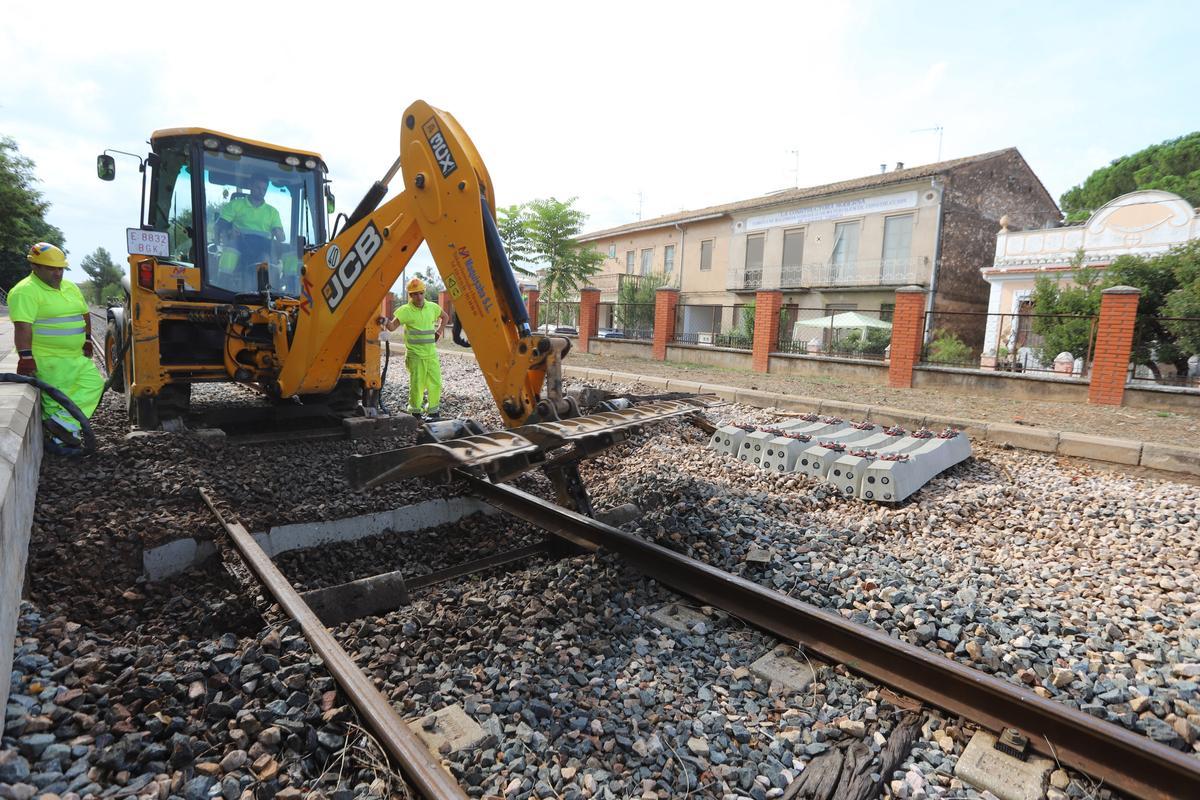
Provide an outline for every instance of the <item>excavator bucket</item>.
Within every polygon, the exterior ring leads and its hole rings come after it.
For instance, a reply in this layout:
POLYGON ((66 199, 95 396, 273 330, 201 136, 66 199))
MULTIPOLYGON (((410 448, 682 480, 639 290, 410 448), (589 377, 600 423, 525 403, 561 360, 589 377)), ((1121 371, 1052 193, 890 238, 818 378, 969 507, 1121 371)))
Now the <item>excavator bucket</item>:
MULTIPOLYGON (((348 461, 348 479, 353 489, 368 489, 401 478, 443 474, 455 469, 478 468, 494 482, 501 482, 533 468, 557 462, 581 460, 621 441, 643 426, 671 418, 697 414, 702 409, 714 404, 715 398, 696 397, 685 400, 652 401, 639 405, 566 419, 529 424, 509 430, 460 436, 372 454, 351 456, 348 461), (554 452, 568 447, 573 449, 561 454, 554 452)), ((439 424, 424 427, 428 438, 437 437, 439 424)), ((449 429, 458 434, 470 430, 459 424, 449 429)))

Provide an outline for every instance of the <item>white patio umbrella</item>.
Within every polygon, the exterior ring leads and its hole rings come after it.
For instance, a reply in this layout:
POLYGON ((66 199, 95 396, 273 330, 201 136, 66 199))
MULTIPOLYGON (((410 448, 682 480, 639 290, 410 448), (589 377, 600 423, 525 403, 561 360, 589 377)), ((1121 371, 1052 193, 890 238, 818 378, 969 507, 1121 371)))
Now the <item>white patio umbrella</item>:
POLYGON ((861 329, 864 339, 869 328, 892 329, 892 323, 854 311, 847 311, 833 315, 811 319, 797 321, 793 328, 793 339, 798 340, 803 338, 799 329, 803 326, 814 332, 818 330, 845 329, 861 329))

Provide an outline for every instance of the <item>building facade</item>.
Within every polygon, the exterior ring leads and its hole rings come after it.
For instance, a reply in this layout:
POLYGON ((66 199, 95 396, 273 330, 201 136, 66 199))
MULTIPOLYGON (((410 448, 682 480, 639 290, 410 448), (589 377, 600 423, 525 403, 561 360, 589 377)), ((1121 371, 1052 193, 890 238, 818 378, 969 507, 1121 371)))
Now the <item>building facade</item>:
POLYGON ((998 352, 1016 353, 1024 347, 1029 336, 1033 292, 1038 276, 1053 277, 1060 286, 1073 283, 1080 269, 1103 269, 1121 255, 1150 256, 1161 255, 1171 248, 1200 238, 1200 213, 1181 197, 1167 191, 1147 190, 1133 192, 1114 199, 1096 211, 1085 223, 1046 230, 1013 230, 1007 219, 1002 218, 991 263, 980 271, 989 286, 988 321, 983 350, 983 365, 993 365, 998 352))
MULTIPOLYGON (((603 276, 594 280, 600 288, 632 279, 618 276, 655 276, 680 290, 685 312, 680 321, 685 334, 694 315, 697 328, 707 324, 702 310, 689 314, 688 307, 705 306, 715 310, 744 305, 761 289, 781 289, 785 304, 827 312, 862 311, 890 317, 897 287, 916 284, 928 288, 930 311, 982 311, 987 307, 989 287, 979 268, 991 262, 1000 216, 1008 215, 1010 227, 1042 227, 1059 222, 1059 208, 1015 148, 984 154, 879 174, 821 186, 787 190, 747 200, 670 215, 585 234, 578 239, 604 253, 603 276)), ((977 343, 983 339, 982 325, 968 334, 977 343)))

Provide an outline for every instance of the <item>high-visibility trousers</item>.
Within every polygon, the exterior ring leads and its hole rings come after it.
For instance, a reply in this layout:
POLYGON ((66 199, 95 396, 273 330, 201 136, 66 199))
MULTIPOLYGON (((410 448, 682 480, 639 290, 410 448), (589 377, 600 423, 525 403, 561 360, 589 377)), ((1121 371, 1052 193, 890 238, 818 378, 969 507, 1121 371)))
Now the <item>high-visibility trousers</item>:
POLYGON ((429 355, 414 352, 415 348, 410 346, 406 351, 405 363, 409 376, 409 389, 408 412, 416 414, 426 410, 431 414, 439 412, 442 387, 440 364, 436 351, 429 355), (424 408, 425 394, 428 393, 428 408, 424 408))
MULTIPOLYGON (((92 359, 82 355, 54 355, 35 352, 34 357, 37 365, 36 378, 53 386, 68 396, 89 419, 94 413, 103 391, 104 380, 92 359)), ((48 394, 42 393, 42 419, 53 419, 78 438, 82 428, 81 423, 48 394)))

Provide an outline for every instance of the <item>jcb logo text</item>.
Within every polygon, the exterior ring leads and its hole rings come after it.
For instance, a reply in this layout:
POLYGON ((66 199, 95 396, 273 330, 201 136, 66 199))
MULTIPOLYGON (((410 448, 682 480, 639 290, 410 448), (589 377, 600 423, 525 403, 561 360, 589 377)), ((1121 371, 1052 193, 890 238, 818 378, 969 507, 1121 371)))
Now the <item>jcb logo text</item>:
POLYGON ((362 231, 353 246, 334 270, 328 281, 323 288, 322 293, 330 310, 335 311, 345 298, 351 288, 378 252, 382 243, 382 239, 374 223, 368 223, 367 227, 362 231))

